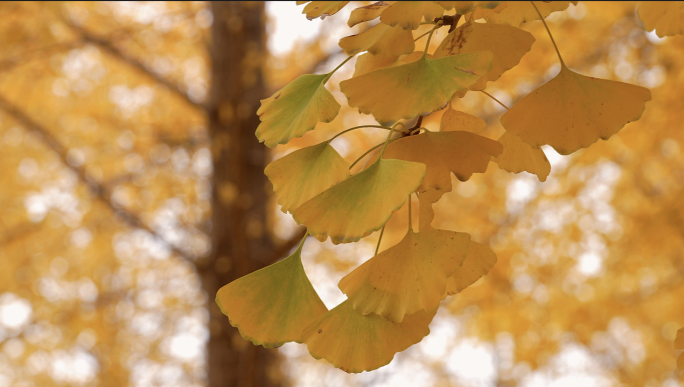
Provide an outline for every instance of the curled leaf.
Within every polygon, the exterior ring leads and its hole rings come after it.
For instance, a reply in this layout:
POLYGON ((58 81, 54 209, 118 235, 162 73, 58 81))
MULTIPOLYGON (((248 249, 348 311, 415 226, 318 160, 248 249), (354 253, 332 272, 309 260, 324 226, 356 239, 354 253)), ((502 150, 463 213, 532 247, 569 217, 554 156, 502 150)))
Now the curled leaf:
POLYGON ((347 295, 355 310, 363 315, 376 314, 392 322, 401 323, 405 316, 422 310, 431 311, 437 309, 445 289, 446 279, 458 269, 464 261, 470 240, 469 234, 434 229, 415 233, 410 229, 401 242, 373 257, 344 277, 339 283, 339 288, 347 295))
POLYGON ((327 141, 319 144, 298 150, 271 163, 266 167, 264 172, 272 183, 283 212, 292 212, 302 204, 337 183, 349 177, 349 165, 327 141))
POLYGON ((400 55, 413 53, 415 46, 412 34, 410 30, 403 30, 398 27, 391 27, 383 23, 379 23, 371 28, 359 34, 350 36, 343 38, 339 41, 339 46, 349 55, 353 55, 365 51, 377 56, 396 57, 400 55))
POLYGON ((385 9, 391 5, 383 1, 379 1, 366 6, 357 8, 352 11, 350 17, 348 21, 348 26, 352 27, 360 23, 372 20, 380 16, 385 9))
POLYGON ((673 36, 679 34, 684 34, 684 2, 680 1, 640 1, 638 7, 638 14, 643 23, 646 30, 650 32, 655 29, 658 37, 673 36))
POLYGON ((450 107, 449 106, 442 116, 440 124, 440 132, 453 131, 464 131, 474 133, 478 133, 485 129, 487 125, 485 121, 480 118, 467 113, 455 110, 450 107))
POLYGON ((493 160, 500 168, 509 172, 518 173, 525 171, 537 175, 540 181, 544 182, 548 176, 551 170, 551 166, 542 149, 538 147, 534 147, 524 142, 518 137, 507 131, 497 140, 503 145, 503 153, 493 160))
POLYGON ((374 370, 390 363, 396 353, 400 352, 417 343, 430 333, 429 325, 437 311, 430 312, 420 311, 412 315, 408 315, 401 324, 390 322, 376 315, 363 316, 354 310, 350 301, 347 300, 314 321, 302 331, 302 338, 312 356, 317 359, 324 358, 338 368, 349 373, 357 373, 374 370))
MULTIPOLYGON (((540 20, 539 16, 533 6, 529 1, 507 1, 507 6, 498 13, 493 13, 485 17, 487 23, 501 24, 515 27, 519 27, 523 23, 536 20, 540 20)), ((571 3, 577 5, 578 1, 535 1, 535 4, 541 14, 544 18, 548 17, 551 13, 567 9, 571 3)))
POLYGON ((418 28, 423 17, 428 21, 432 21, 436 18, 442 16, 444 10, 441 6, 429 1, 398 1, 393 4, 383 12, 380 18, 381 22, 392 27, 397 26, 405 30, 414 30, 418 28))
MULTIPOLYGON (((349 1, 312 1, 304 7, 302 14, 306 14, 307 20, 312 20, 319 17, 323 19, 336 13, 349 3, 349 1)), ((302 2, 303 5, 305 2, 302 2)))
POLYGON ((261 121, 256 131, 256 135, 260 142, 264 142, 266 146, 271 147, 286 143, 294 137, 300 137, 310 130, 314 129, 318 122, 331 122, 338 114, 340 106, 330 92, 325 88, 324 84, 327 79, 328 74, 313 75, 307 74, 299 77, 267 99, 261 100, 261 105, 257 112, 261 121))
POLYGON ((518 136, 525 142, 536 148, 549 143, 559 154, 567 155, 589 146, 600 138, 606 140, 628 123, 639 119, 645 108, 645 102, 651 100, 651 93, 647 88, 620 82, 593 78, 580 75, 561 65, 561 71, 557 76, 523 98, 501 117, 501 122, 505 129, 518 136))
POLYGON ((449 295, 455 295, 474 283, 479 279, 488 273, 497 261, 496 254, 488 247, 473 241, 471 241, 469 245, 466 257, 461 267, 456 270, 454 274, 447 279, 446 286, 446 291, 442 297, 442 299, 449 295))
POLYGON ((326 313, 327 309, 317 294, 306 276, 301 260, 302 244, 293 254, 283 260, 240 278, 222 287, 217 293, 216 301, 221 310, 229 319, 231 325, 237 327, 242 337, 264 347, 277 347, 287 342, 302 342, 301 330, 318 317, 326 313))

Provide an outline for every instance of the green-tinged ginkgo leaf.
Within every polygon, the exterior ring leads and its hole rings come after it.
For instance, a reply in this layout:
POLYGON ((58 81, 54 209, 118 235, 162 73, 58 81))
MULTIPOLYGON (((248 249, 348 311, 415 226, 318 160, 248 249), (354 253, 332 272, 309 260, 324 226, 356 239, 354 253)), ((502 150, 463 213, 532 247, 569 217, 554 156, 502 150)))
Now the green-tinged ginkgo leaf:
POLYGON ((299 77, 268 98, 261 101, 261 105, 257 112, 261 122, 256 131, 256 135, 260 142, 264 142, 266 146, 273 147, 279 144, 287 143, 290 139, 304 135, 308 131, 314 129, 318 122, 331 122, 338 114, 340 106, 330 92, 325 88, 324 84, 327 79, 328 74, 313 75, 307 74, 299 77))
MULTIPOLYGON (((308 20, 312 20, 319 17, 323 19, 336 13, 349 3, 349 1, 312 1, 303 9, 302 13, 305 14, 308 20)), ((303 4, 307 2, 301 2, 296 5, 303 4)))
POLYGON ((501 155, 493 159, 498 165, 502 169, 509 172, 518 173, 525 171, 537 175, 541 182, 545 181, 551 170, 551 166, 542 149, 528 144, 524 142, 517 136, 507 131, 497 140, 503 145, 503 151, 501 155))
MULTIPOLYGON (((677 349, 684 349, 684 328, 680 328, 677 332, 676 337, 674 343, 674 348, 677 349)), ((677 366, 680 371, 684 371, 684 353, 681 353, 678 357, 677 362, 677 366)))
POLYGON ((378 17, 391 4, 383 1, 379 1, 366 6, 357 8, 352 11, 350 17, 348 21, 348 26, 352 27, 360 23, 372 20, 378 17))
POLYGON ((424 56, 414 62, 394 67, 376 70, 369 73, 340 82, 340 90, 347 96, 350 107, 357 107, 361 113, 373 115, 381 123, 393 122, 403 118, 411 119, 418 115, 425 115, 444 106, 458 90, 464 89, 472 85, 491 69, 492 54, 488 52, 479 52, 434 59, 430 59, 424 56))
POLYGON ((421 232, 433 229, 431 225, 434 218, 434 211, 432 205, 438 201, 441 197, 444 192, 433 189, 435 188, 430 188, 424 192, 423 192, 418 195, 419 203, 419 229, 421 232))
POLYGON ((476 23, 469 21, 447 35, 435 52, 434 58, 480 51, 490 51, 493 55, 493 62, 491 70, 473 85, 467 89, 471 90, 485 90, 487 82, 496 81, 506 71, 517 65, 521 59, 530 49, 535 39, 529 32, 511 26, 482 23, 476 23))
POLYGON ((547 144, 551 145, 558 153, 565 155, 571 154, 581 148, 586 148, 600 138, 606 140, 628 123, 639 119, 645 108, 645 102, 651 99, 651 92, 643 87, 620 82, 593 78, 577 74, 562 64, 560 74, 523 98, 501 117, 501 122, 505 129, 518 136, 525 142, 535 147, 547 144))
POLYGON ((638 7, 638 14, 643 23, 646 30, 650 32, 655 29, 658 37, 673 36, 679 34, 684 34, 684 1, 640 1, 638 7))
POLYGON ((446 280, 461 266, 466 256, 471 235, 449 231, 432 229, 418 233, 409 230, 401 242, 373 257, 342 278, 338 286, 348 297, 355 310, 363 315, 376 314, 392 322, 401 323, 406 315, 414 314, 420 310, 431 311, 437 308, 445 289, 446 280))
POLYGON ((422 163, 427 166, 425 177, 418 188, 419 194, 431 188, 441 192, 450 192, 452 188, 450 174, 453 172, 459 180, 464 181, 468 180, 472 174, 485 172, 488 164, 492 156, 498 156, 503 150, 502 145, 496 141, 472 133, 460 131, 446 132, 427 132, 413 136, 404 137, 389 144, 384 154, 384 159, 397 159, 422 163))
POLYGON ((424 177, 426 168, 424 164, 397 160, 379 160, 368 168, 332 187, 303 204, 295 210, 293 216, 296 222, 307 227, 310 234, 323 241, 329 236, 334 244, 354 242, 382 227, 394 211, 401 207, 410 193, 414 192, 424 177))
POLYGON ((443 294, 442 299, 449 295, 455 295, 474 283, 479 279, 488 273, 497 261, 496 254, 488 247, 473 241, 471 241, 469 245, 466 257, 461 267, 451 276, 446 280, 446 292, 443 294))
POLYGON ((455 8, 457 14, 463 15, 474 10, 477 7, 485 9, 493 9, 497 7, 502 1, 435 1, 436 4, 438 4, 447 10, 452 10, 450 9, 455 8))
POLYGON ((306 276, 301 260, 302 241, 297 251, 283 260, 240 278, 222 287, 217 293, 216 301, 222 312, 229 318, 230 324, 237 328, 244 338, 264 347, 277 347, 287 342, 302 342, 301 330, 318 317, 326 313, 327 309, 317 294, 306 276))
POLYGON ((349 165, 327 141, 319 144, 298 150, 271 163, 266 167, 264 172, 269 178, 278 197, 278 202, 281 206, 282 211, 291 213, 302 204, 332 186, 345 179, 349 176, 349 165))
POLYGON ((377 315, 370 315, 364 316, 354 310, 350 301, 346 300, 324 315, 319 317, 302 331, 302 338, 312 356, 317 359, 324 358, 338 368, 349 373, 357 373, 374 370, 390 363, 396 353, 400 352, 417 343, 430 333, 429 325, 437 311, 428 312, 422 311, 406 316, 403 322, 399 324, 390 322, 377 315))
POLYGON ((400 55, 413 53, 415 46, 411 30, 404 30, 398 27, 391 27, 382 23, 380 23, 360 34, 350 36, 343 38, 339 41, 339 46, 349 55, 353 55, 365 51, 377 56, 381 56, 396 57, 400 55))
POLYGON ((465 131, 473 133, 478 133, 486 128, 486 122, 481 118, 459 111, 455 110, 450 107, 449 106, 442 116, 440 124, 440 132, 453 131, 465 131))
MULTIPOLYGON (((498 13, 493 13, 485 17, 486 23, 491 23, 507 25, 517 27, 523 23, 540 19, 538 14, 532 5, 529 1, 508 1, 507 6, 498 13)), ((578 1, 535 1, 534 3, 543 17, 545 18, 554 12, 562 11, 568 8, 570 3, 577 5, 578 1)))
POLYGON ((406 30, 414 30, 418 28, 423 17, 428 21, 432 21, 436 18, 442 16, 444 9, 433 2, 427 1, 398 1, 393 4, 382 13, 380 20, 383 23, 393 27, 396 26, 406 30))

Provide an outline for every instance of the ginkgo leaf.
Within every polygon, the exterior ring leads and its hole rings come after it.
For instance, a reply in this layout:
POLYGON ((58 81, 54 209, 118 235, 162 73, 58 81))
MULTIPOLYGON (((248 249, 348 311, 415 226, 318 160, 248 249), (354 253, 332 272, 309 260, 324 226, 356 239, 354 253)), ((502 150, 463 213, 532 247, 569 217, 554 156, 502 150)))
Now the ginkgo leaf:
POLYGON ((283 260, 240 278, 222 287, 217 293, 216 301, 222 312, 229 318, 230 324, 237 328, 244 338, 264 347, 277 347, 287 342, 302 342, 301 330, 321 315, 325 314, 328 310, 320 299, 306 276, 301 260, 302 243, 294 253, 283 260))
MULTIPOLYGON (((540 20, 539 16, 533 6, 529 1, 508 1, 507 6, 498 13, 494 13, 484 18, 489 23, 502 24, 517 27, 523 23, 536 20, 540 20)), ((535 4, 542 16, 545 18, 554 12, 562 11, 568 8, 570 3, 577 5, 578 1, 535 1, 535 4)))
POLYGON ((419 203, 419 230, 422 232, 428 230, 432 230, 433 228, 431 224, 434 218, 434 211, 432 205, 438 201, 441 197, 444 192, 433 189, 435 188, 430 188, 423 192, 418 195, 419 203))
POLYGON ((380 160, 369 167, 323 192, 305 203, 295 210, 293 216, 297 223, 306 225, 310 233, 323 242, 329 235, 334 244, 354 242, 382 227, 394 211, 401 207, 410 193, 416 190, 425 175, 425 164, 396 160, 380 160))
POLYGON ((483 119, 460 111, 455 110, 450 107, 449 106, 442 116, 440 124, 440 132, 453 131, 465 131, 473 133, 478 133, 485 129, 487 125, 483 119))
POLYGON ((478 52, 435 59, 430 59, 424 56, 415 62, 378 70, 340 82, 340 90, 347 96, 349 107, 357 107, 361 113, 373 115, 380 123, 393 122, 403 118, 411 119, 418 115, 425 115, 444 106, 451 98, 456 91, 469 87, 491 69, 492 54, 488 52, 478 52))
POLYGON ((640 1, 638 7, 638 14, 644 25, 646 30, 650 32, 655 29, 658 37, 673 36, 679 34, 684 34, 684 1, 640 1))
POLYGON ((391 4, 383 1, 379 1, 366 6, 357 8, 352 11, 350 17, 348 21, 348 26, 352 27, 360 23, 372 20, 380 16, 385 9, 391 4))
POLYGON ((516 66, 524 55, 530 50, 535 38, 528 32, 512 26, 483 23, 474 23, 469 21, 447 35, 435 52, 435 58, 479 51, 490 51, 493 55, 493 62, 491 70, 473 85, 467 89, 472 90, 485 90, 487 82, 496 81, 506 71, 516 66))
POLYGON ((302 13, 305 14, 308 20, 312 20, 319 17, 323 19, 336 13, 349 3, 349 1, 312 1, 303 9, 302 13))
POLYGON ((324 84, 329 74, 312 75, 307 74, 299 77, 267 99, 261 100, 261 105, 257 112, 261 121, 256 131, 256 135, 260 142, 264 142, 266 146, 271 147, 286 143, 294 137, 300 137, 310 130, 314 129, 318 122, 331 122, 338 114, 340 106, 330 92, 325 88, 324 84))
MULTIPOLYGON (((680 328, 677 332, 676 337, 674 343, 674 348, 677 349, 684 349, 684 328, 680 328)), ((677 362, 677 366, 680 371, 684 371, 684 353, 681 353, 678 357, 677 362)))
POLYGON ((551 166, 542 149, 528 144, 523 141, 517 136, 507 131, 497 140, 503 145, 503 153, 493 160, 502 169, 509 172, 518 173, 525 171, 537 175, 541 182, 545 181, 551 170, 551 166))
POLYGON ((477 7, 485 9, 493 9, 497 7, 502 1, 435 1, 436 4, 438 4, 447 10, 452 10, 450 9, 455 8, 457 14, 463 15, 474 10, 477 7))
POLYGON ((442 299, 449 295, 455 295, 474 283, 479 279, 488 273, 497 261, 496 254, 488 247, 473 241, 471 241, 469 245, 466 257, 461 267, 457 269, 455 273, 446 280, 446 292, 443 294, 442 299))
POLYGON ((471 18, 474 20, 485 19, 490 16, 496 14, 501 13, 504 9, 508 7, 508 1, 502 1, 495 7, 490 9, 486 8, 478 7, 474 8, 472 15, 466 17, 471 18))
POLYGON ((354 73, 352 77, 357 77, 379 69, 390 67, 394 66, 398 61, 398 57, 389 57, 377 56, 370 53, 365 53, 357 57, 354 73))
POLYGON ((347 295, 355 310, 363 315, 374 313, 392 322, 401 323, 406 315, 414 314, 420 310, 431 311, 437 308, 445 289, 446 280, 461 266, 466 256, 471 235, 449 231, 432 229, 418 233, 409 230, 401 242, 373 257, 342 278, 338 286, 347 295))
POLYGON ((430 333, 429 325, 437 311, 428 312, 422 311, 407 316, 401 324, 390 322, 377 315, 370 315, 364 316, 355 311, 350 301, 346 300, 324 315, 319 317, 302 331, 302 338, 312 356, 317 359, 324 358, 338 368, 349 373, 357 373, 374 370, 390 363, 396 353, 400 352, 417 343, 430 333))
POLYGON ((385 10, 380 17, 381 22, 392 27, 397 26, 405 30, 414 30, 418 28, 423 17, 428 21, 432 21, 436 18, 442 16, 444 9, 433 2, 427 1, 398 1, 385 10))
POLYGON ((450 192, 452 188, 450 175, 452 171, 460 181, 467 181, 473 173, 485 172, 488 164, 492 156, 498 156, 503 150, 502 145, 496 141, 472 133, 460 131, 448 132, 427 132, 413 136, 404 137, 389 144, 384 154, 384 159, 397 159, 422 163, 427 166, 425 177, 418 188, 419 194, 431 188, 443 192, 450 192))
POLYGON ((319 144, 298 150, 271 163, 266 167, 264 172, 269 178, 278 197, 278 202, 281 206, 282 211, 291 213, 302 204, 332 186, 345 179, 349 176, 349 165, 327 141, 319 144))
POLYGON ((412 53, 416 49, 411 30, 404 30, 398 27, 391 27, 383 23, 379 23, 371 28, 359 34, 350 36, 343 38, 339 41, 339 46, 349 55, 354 55, 361 52, 366 51, 374 55, 381 56, 396 57, 400 55, 412 53))
POLYGON ((577 74, 562 64, 560 73, 550 81, 524 97, 502 116, 500 120, 505 129, 518 136, 525 142, 535 147, 547 144, 551 145, 558 153, 565 155, 571 154, 581 148, 586 148, 600 138, 605 140, 617 132, 625 125, 640 118, 645 108, 645 102, 651 100, 651 93, 647 88, 620 82, 593 78, 577 74))

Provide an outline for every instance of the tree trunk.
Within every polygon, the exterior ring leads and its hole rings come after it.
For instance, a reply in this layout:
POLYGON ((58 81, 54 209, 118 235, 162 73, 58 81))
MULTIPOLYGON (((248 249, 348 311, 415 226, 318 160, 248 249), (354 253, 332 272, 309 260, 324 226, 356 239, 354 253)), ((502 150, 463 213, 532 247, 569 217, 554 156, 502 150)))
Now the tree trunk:
POLYGON ((274 244, 266 230, 266 215, 269 183, 263 172, 268 156, 267 148, 258 142, 254 133, 260 121, 256 114, 265 90, 261 68, 266 57, 264 2, 212 2, 214 21, 212 29, 212 92, 208 109, 214 161, 212 231, 213 248, 211 257, 198 268, 209 299, 210 321, 210 338, 207 351, 208 387, 255 387, 280 385, 276 350, 255 346, 241 337, 236 329, 231 326, 227 317, 222 314, 214 301, 215 296, 220 287, 240 277, 266 266, 274 253, 274 244))

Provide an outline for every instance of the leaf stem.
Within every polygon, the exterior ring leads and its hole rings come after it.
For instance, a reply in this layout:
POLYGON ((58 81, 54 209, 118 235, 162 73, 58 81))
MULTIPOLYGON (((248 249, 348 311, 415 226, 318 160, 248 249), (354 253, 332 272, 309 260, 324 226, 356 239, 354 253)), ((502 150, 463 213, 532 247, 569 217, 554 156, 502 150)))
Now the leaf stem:
MULTIPOLYGON (((350 170, 360 161, 367 155, 374 150, 385 144, 384 142, 379 144, 371 148, 363 154, 355 161, 351 165, 349 168, 350 170)), ((401 138, 396 138, 389 141, 389 143, 391 143, 401 138)))
POLYGON ((297 249, 300 253, 306 240, 309 235, 308 228, 304 235, 297 249))
POLYGON ((327 75, 323 82, 324 85, 339 68, 340 68, 355 56, 357 54, 353 55, 352 55, 347 58, 340 64, 334 69, 329 73, 327 75))
POLYGON ((383 225, 378 241, 377 245, 376 246, 375 254, 373 255, 377 255, 378 253, 381 241, 384 234, 385 226, 386 228, 386 222, 385 225, 383 225))
POLYGON ((564 62, 562 58, 556 43, 546 23, 544 18, 534 3, 534 1, 530 1, 530 2, 539 16, 551 40, 556 51, 562 67, 567 67, 564 62))
POLYGON ((338 133, 330 139, 329 138, 328 143, 332 142, 334 139, 338 137, 347 132, 361 128, 378 128, 382 129, 391 130, 391 127, 387 127, 378 125, 360 125, 362 126, 358 126, 347 129, 339 133, 338 133))
POLYGON ((507 110, 510 110, 507 106, 490 94, 483 90, 480 91, 484 93, 484 94, 488 96, 502 106, 507 110))
POLYGON ((380 159, 382 159, 382 157, 384 154, 386 148, 390 141, 392 135, 397 126, 401 124, 404 128, 408 130, 408 129, 405 124, 401 122, 397 122, 392 126, 387 138, 384 144, 384 146, 380 154, 379 160, 380 159))
POLYGON ((411 194, 409 194, 408 199, 408 227, 409 231, 413 232, 412 225, 411 203, 412 199, 411 194))
POLYGON ((435 32, 438 27, 439 29, 439 25, 436 25, 429 33, 429 34, 424 52, 423 57, 424 58, 426 58, 430 42, 434 32, 435 32))
POLYGON ((431 33, 432 31, 433 30, 429 31, 419 36, 418 38, 414 39, 414 43, 415 42, 425 36, 431 33))

